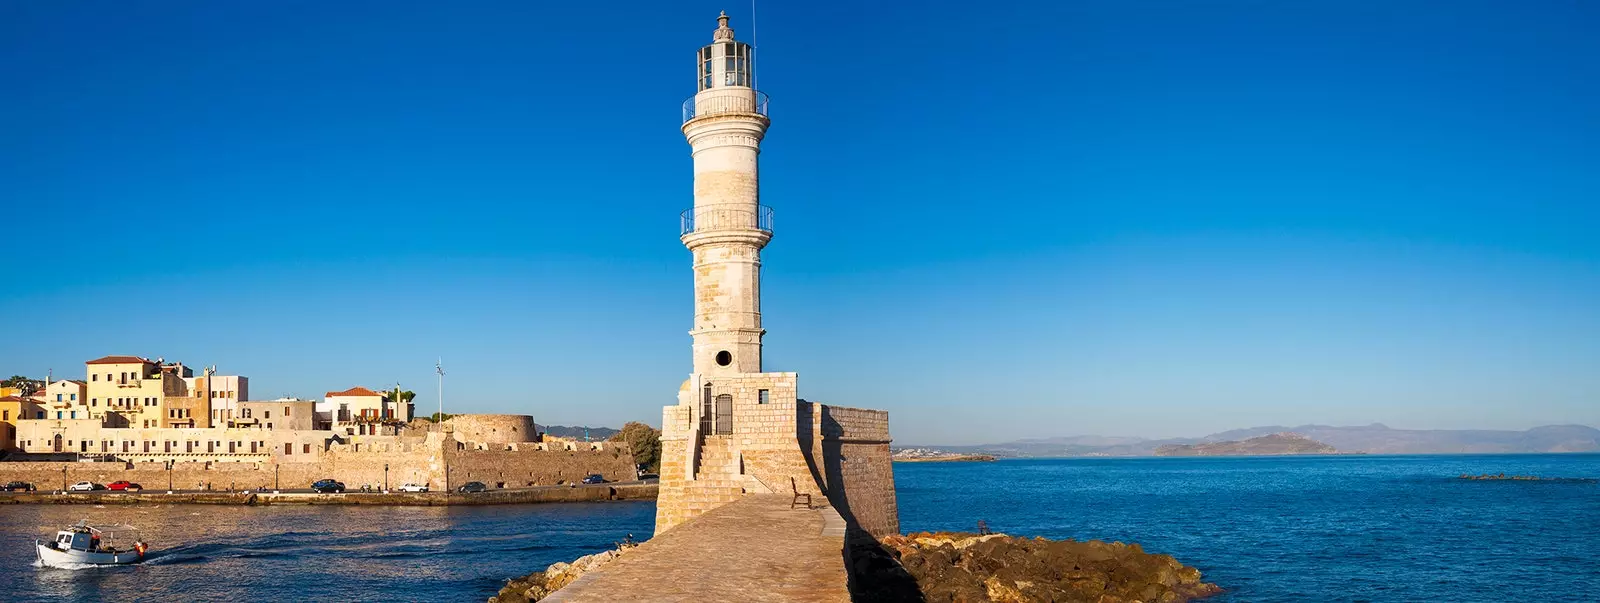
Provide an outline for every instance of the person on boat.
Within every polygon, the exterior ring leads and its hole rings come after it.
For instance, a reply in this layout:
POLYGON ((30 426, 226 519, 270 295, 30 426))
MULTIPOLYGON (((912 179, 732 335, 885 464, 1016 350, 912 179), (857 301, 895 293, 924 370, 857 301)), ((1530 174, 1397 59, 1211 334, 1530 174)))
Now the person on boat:
POLYGON ((100 552, 101 546, 100 534, 91 534, 90 545, 89 552, 100 552))

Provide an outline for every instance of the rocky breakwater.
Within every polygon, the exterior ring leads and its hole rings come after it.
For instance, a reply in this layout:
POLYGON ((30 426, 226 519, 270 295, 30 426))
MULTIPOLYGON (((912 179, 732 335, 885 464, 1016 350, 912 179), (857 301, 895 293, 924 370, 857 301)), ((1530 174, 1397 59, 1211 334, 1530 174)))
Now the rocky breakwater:
POLYGON ((1101 603, 1177 603, 1206 597, 1222 592, 1218 585, 1202 582, 1200 570, 1183 565, 1168 555, 1145 553, 1138 544, 1066 541, 964 533, 920 533, 874 541, 869 538, 851 538, 852 593, 857 600, 885 601, 978 602, 1087 601, 1101 603))
POLYGON ((558 562, 549 566, 543 571, 533 573, 523 577, 509 580, 497 595, 488 599, 488 603, 529 603, 539 601, 576 580, 584 574, 614 559, 637 545, 625 542, 619 548, 578 558, 571 563, 558 562))

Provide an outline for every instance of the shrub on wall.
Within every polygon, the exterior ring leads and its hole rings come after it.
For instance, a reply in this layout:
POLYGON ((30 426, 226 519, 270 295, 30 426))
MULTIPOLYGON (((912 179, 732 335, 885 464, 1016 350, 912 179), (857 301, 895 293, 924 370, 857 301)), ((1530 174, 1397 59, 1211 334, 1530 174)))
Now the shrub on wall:
POLYGON ((661 453, 660 431, 643 423, 637 422, 629 422, 616 434, 609 441, 622 442, 627 444, 632 452, 635 464, 642 466, 649 472, 658 472, 661 453))

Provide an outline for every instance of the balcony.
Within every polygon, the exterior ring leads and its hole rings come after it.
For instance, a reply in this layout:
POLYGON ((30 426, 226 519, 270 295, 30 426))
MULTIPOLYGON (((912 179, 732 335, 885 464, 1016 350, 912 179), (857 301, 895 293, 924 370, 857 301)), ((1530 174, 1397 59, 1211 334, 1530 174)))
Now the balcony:
POLYGON ((760 205, 752 212, 746 204, 727 204, 706 206, 685 210, 680 215, 680 237, 691 233, 715 230, 757 230, 772 234, 773 210, 769 206, 760 205))
MULTIPOLYGON (((744 94, 723 94, 691 97, 683 103, 683 122, 686 123, 696 118, 720 115, 758 114, 764 116, 768 115, 769 96, 759 91, 751 91, 755 94, 753 98, 744 94)), ((742 90, 737 88, 717 88, 713 90, 742 90)))

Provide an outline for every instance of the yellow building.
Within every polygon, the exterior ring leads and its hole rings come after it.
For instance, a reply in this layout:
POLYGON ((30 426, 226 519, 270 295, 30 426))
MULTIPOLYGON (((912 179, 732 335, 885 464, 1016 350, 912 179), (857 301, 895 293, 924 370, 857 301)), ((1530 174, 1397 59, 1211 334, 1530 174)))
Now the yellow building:
POLYGON ((17 431, 17 421, 28 419, 38 419, 43 417, 43 412, 35 401, 15 395, 0 396, 0 451, 19 450, 16 439, 17 431))
POLYGON ((86 362, 87 386, 90 412, 107 412, 107 427, 149 428, 163 427, 163 419, 166 415, 165 398, 169 396, 185 396, 187 388, 180 372, 185 369, 180 365, 163 365, 147 359, 133 356, 108 356, 86 362))
POLYGON ((92 418, 101 418, 104 414, 104 409, 91 409, 88 400, 86 382, 71 380, 59 380, 48 385, 33 397, 46 412, 47 418, 69 419, 92 418))

